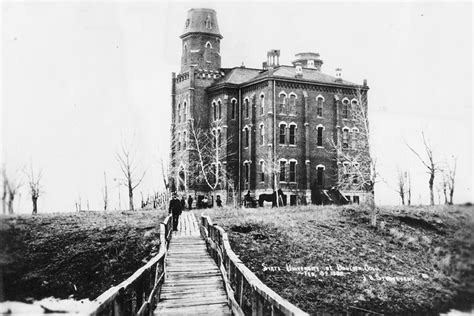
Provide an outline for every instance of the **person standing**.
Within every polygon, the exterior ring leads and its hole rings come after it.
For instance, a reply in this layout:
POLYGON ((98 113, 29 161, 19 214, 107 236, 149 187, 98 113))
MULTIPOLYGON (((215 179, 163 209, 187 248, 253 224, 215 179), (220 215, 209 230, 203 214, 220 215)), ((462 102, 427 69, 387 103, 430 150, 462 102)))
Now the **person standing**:
POLYGON ((176 231, 177 231, 177 229, 179 218, 182 212, 182 205, 176 194, 173 194, 172 198, 170 202, 169 209, 169 214, 172 214, 173 224, 173 230, 176 231))
POLYGON ((219 194, 218 196, 217 194, 216 203, 217 207, 222 207, 222 201, 219 194))
POLYGON ((188 200, 188 209, 190 210, 192 209, 193 197, 192 199, 191 195, 189 195, 188 200))
POLYGON ((183 211, 186 207, 186 203, 184 195, 183 195, 181 199, 181 203, 182 209, 183 211))

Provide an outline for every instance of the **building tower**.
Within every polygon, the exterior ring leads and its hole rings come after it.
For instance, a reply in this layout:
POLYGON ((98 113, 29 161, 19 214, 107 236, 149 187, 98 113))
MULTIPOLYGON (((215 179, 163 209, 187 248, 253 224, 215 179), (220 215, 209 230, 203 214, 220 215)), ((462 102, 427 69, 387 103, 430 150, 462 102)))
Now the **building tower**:
POLYGON ((195 124, 195 128, 209 129, 209 118, 210 110, 207 106, 208 102, 205 89, 211 85, 220 75, 221 60, 220 53, 220 41, 223 37, 220 33, 215 10, 199 8, 189 10, 186 20, 183 33, 180 37, 182 41, 181 71, 178 75, 172 74, 172 97, 171 152, 170 163, 171 189, 183 193, 188 191, 190 182, 189 175, 194 172, 193 158, 191 153, 187 150, 191 139, 190 124, 195 124))

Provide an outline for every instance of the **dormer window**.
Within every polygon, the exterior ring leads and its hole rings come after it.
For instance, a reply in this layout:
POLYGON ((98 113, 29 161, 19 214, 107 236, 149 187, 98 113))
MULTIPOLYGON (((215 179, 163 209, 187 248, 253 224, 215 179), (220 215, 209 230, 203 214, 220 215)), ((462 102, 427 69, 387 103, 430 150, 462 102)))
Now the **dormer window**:
POLYGON ((308 60, 307 63, 307 67, 310 68, 314 68, 314 60, 308 60))
POLYGON ((212 29, 212 24, 209 14, 205 22, 205 24, 207 29, 212 29))
POLYGON ((190 19, 187 19, 185 23, 185 27, 187 28, 188 27, 190 23, 190 19))

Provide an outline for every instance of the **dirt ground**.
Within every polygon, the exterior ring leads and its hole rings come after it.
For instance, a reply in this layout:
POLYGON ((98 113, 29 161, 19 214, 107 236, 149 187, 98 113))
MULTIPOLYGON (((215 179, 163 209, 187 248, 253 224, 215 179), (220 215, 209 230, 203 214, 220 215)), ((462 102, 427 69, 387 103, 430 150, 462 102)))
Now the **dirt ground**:
POLYGON ((376 229, 369 226, 369 214, 362 208, 340 207, 301 207, 297 208, 238 210, 224 209, 206 212, 229 233, 232 248, 245 264, 266 284, 282 296, 311 314, 332 313, 362 314, 368 312, 391 314, 435 314, 453 307, 460 309, 474 305, 474 211, 472 207, 457 206, 443 207, 381 208, 376 229))
POLYGON ((39 299, 51 296, 58 298, 93 299, 110 287, 123 281, 159 251, 159 224, 165 217, 164 211, 136 211, 134 212, 87 212, 60 214, 23 215, 0 217, 0 274, 3 274, 3 288, 5 300, 25 301, 30 298, 39 299))

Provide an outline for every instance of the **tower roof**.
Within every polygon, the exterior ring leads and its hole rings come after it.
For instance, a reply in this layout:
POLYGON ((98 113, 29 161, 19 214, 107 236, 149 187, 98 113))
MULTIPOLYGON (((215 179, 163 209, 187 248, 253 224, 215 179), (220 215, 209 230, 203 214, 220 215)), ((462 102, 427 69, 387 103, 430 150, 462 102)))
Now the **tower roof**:
POLYGON ((183 38, 192 33, 202 33, 214 35, 222 39, 222 35, 220 33, 215 10, 206 8, 193 8, 188 11, 187 20, 186 18, 185 27, 183 33, 179 38, 183 38))

